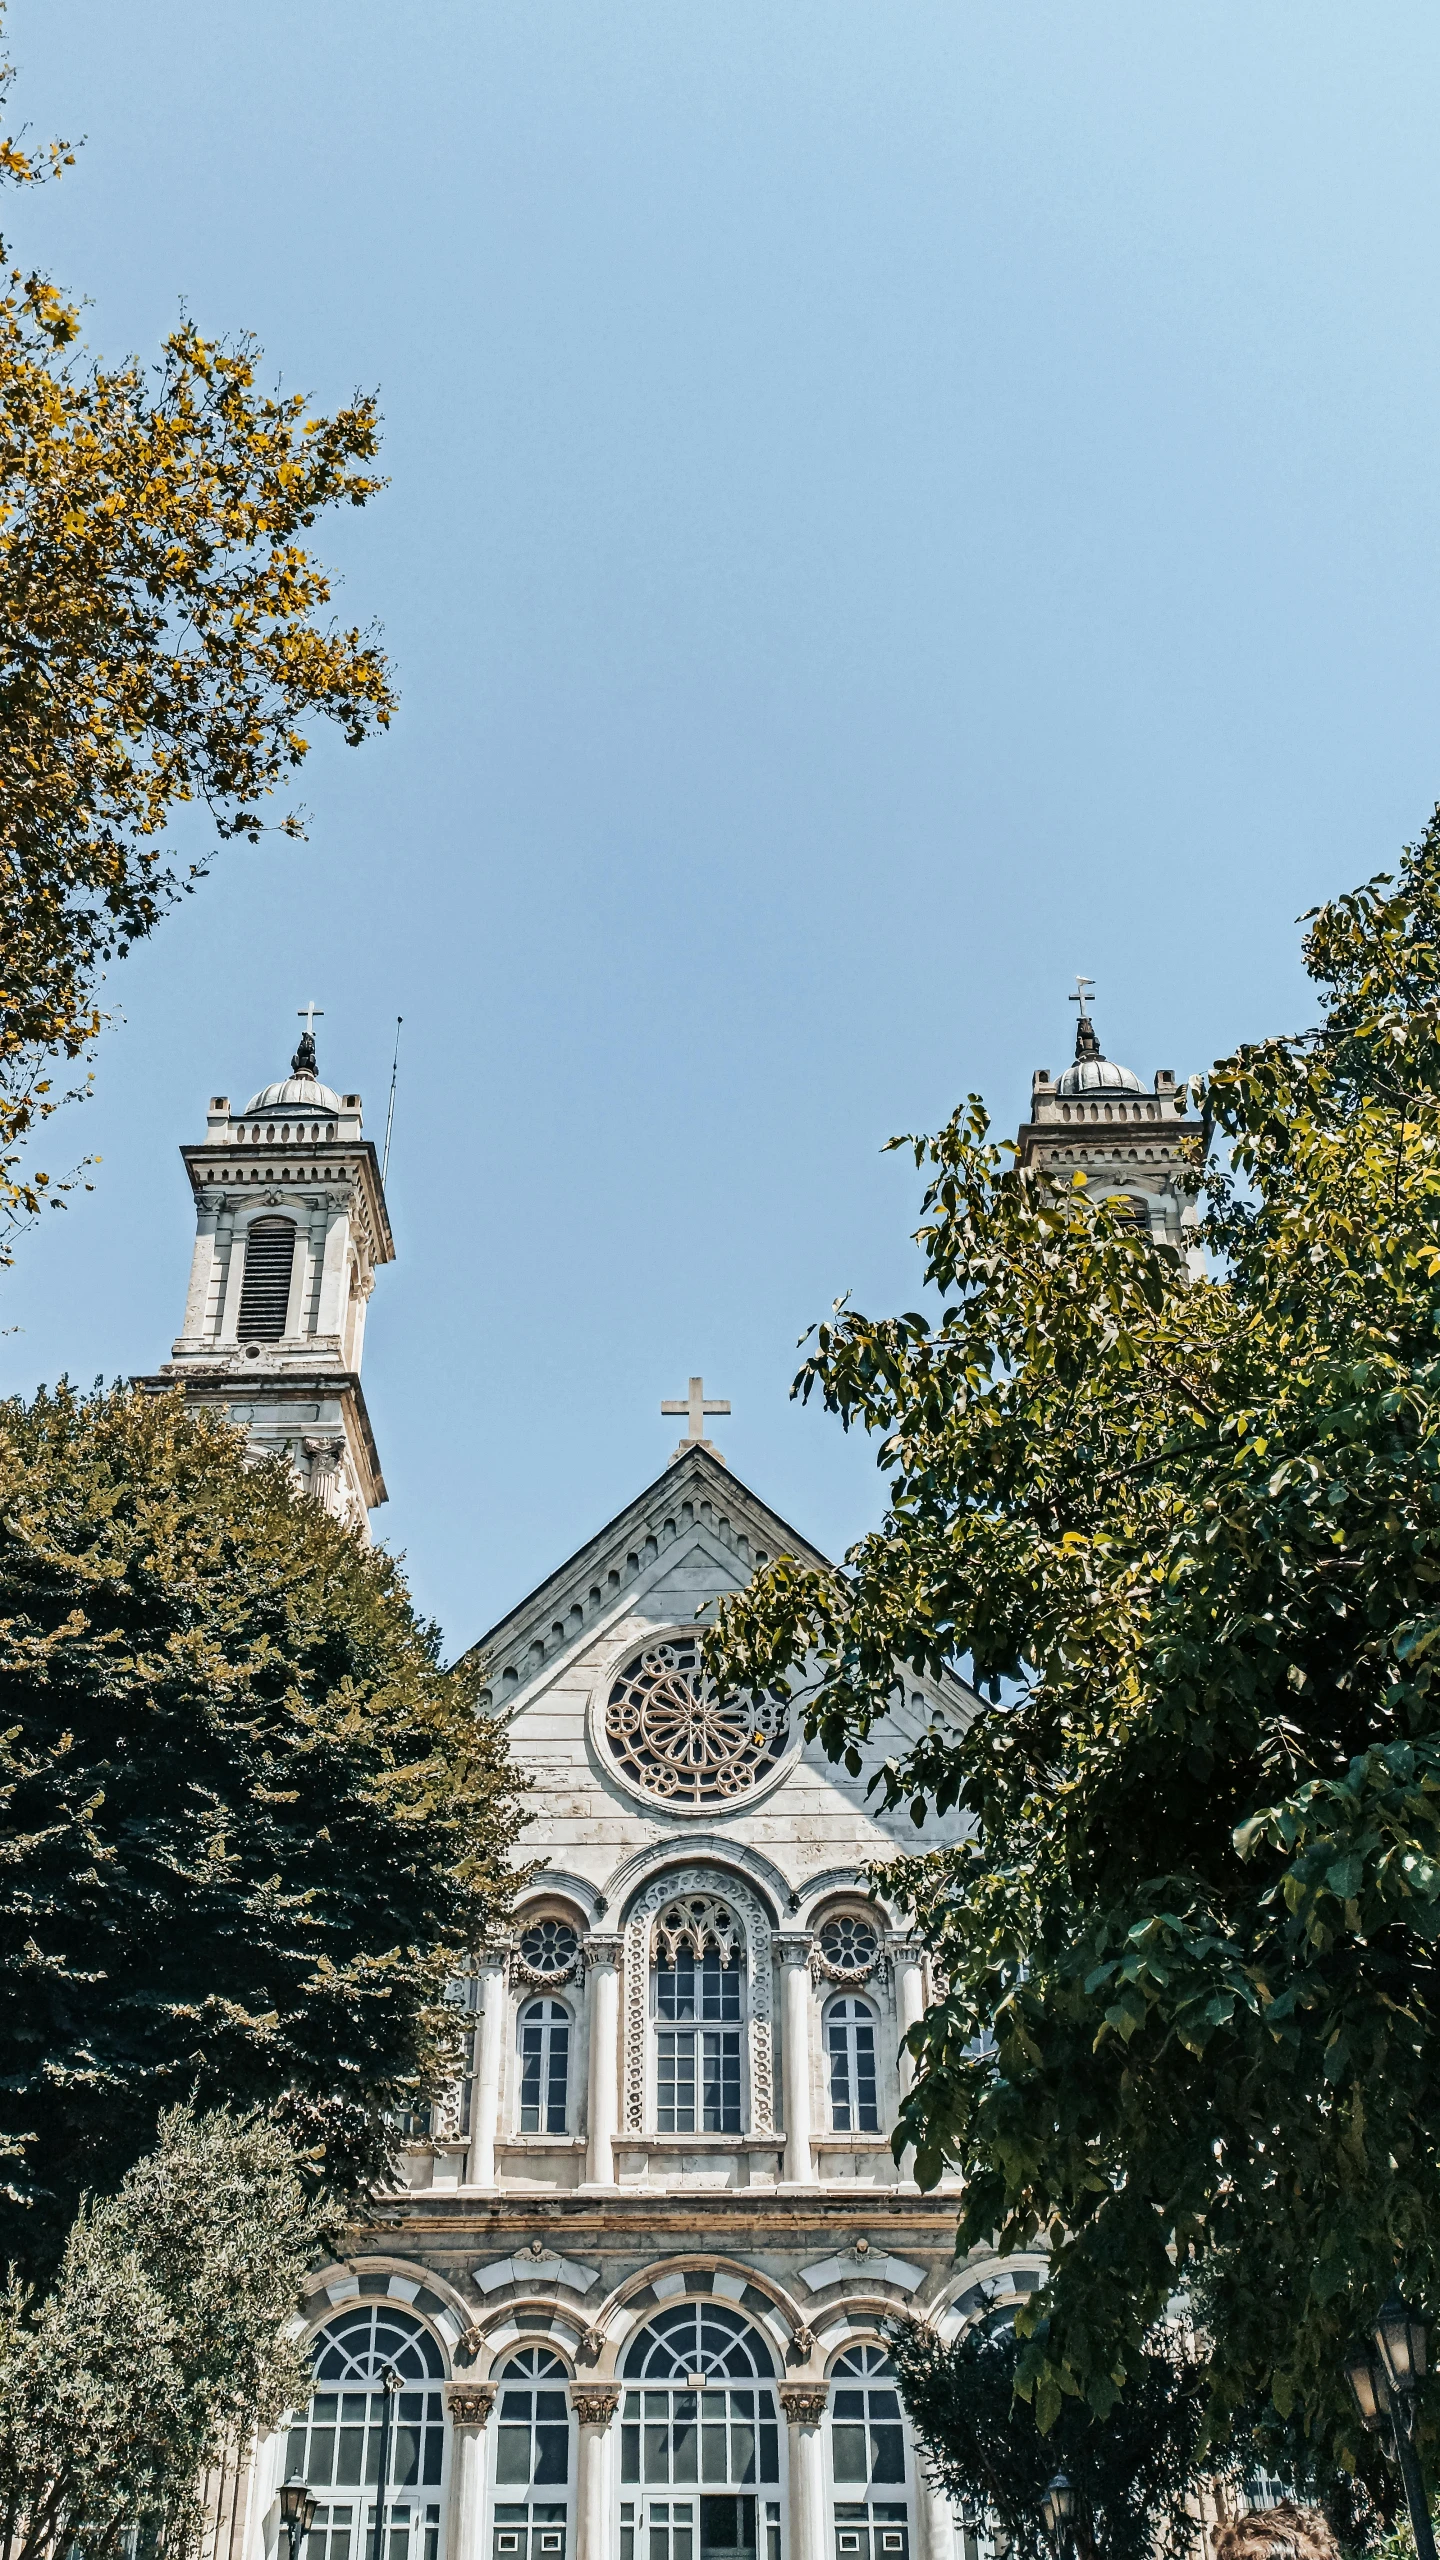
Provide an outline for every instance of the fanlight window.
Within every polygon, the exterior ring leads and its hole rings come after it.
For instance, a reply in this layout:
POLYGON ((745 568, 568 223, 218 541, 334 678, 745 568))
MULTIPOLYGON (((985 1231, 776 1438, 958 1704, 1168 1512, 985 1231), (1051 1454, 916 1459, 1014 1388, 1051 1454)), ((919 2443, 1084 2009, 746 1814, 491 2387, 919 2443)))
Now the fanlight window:
POLYGON ((874 2133, 879 2131, 876 2067, 875 2014, 868 2002, 856 1997, 842 1997, 831 2002, 825 2014, 825 2042, 829 2073, 831 2129, 840 2132, 874 2133))
POLYGON ((707 2298, 658 2314, 628 2349, 624 2364, 625 2390, 621 2413, 621 2479, 624 2486, 742 2488, 779 2481, 779 2433, 773 2388, 774 2361, 763 2341, 736 2312, 707 2298))
POLYGON ((524 1930, 519 1940, 518 1951, 521 1962, 530 1972, 559 1980, 566 1979, 574 1969, 578 1951, 577 1933, 570 1924, 556 1917, 545 1917, 533 1923, 524 1930))
MULTIPOLYGON (((387 2401, 380 2377, 392 2366, 403 2384, 390 2409, 389 2482, 396 2492, 441 2482, 443 2454, 443 2361, 437 2344, 416 2318, 383 2300, 337 2316, 318 2334, 312 2353, 315 2388, 307 2410, 290 2422, 286 2477, 305 2479, 318 2493, 375 2483, 387 2401)), ((332 2518, 325 2531, 349 2530, 332 2518)), ((358 2505, 351 2526, 359 2531, 358 2505)))
POLYGON ((528 2003, 520 2013, 520 2087, 519 2128, 521 2132, 565 2133, 567 2126, 570 2023, 569 2013, 561 2002, 541 1997, 528 2003))
POLYGON ((493 2560, 564 2560, 567 2546, 570 2429, 563 2362, 551 2349, 533 2347, 520 2350, 503 2367, 496 2444, 496 2498, 493 2521, 493 2560))
POLYGON ((242 1340, 275 1341, 283 1336, 287 1317, 297 1229, 291 1220, 277 1217, 256 1219, 246 1230, 244 1273, 237 1331, 242 1340))
POLYGON ((612 1681, 604 1728, 611 1752, 623 1773, 644 1791, 682 1808, 720 1804, 745 1794, 776 1766, 786 1747, 789 1716, 782 1700, 721 1699, 701 1664, 697 1639, 676 1637, 651 1644, 628 1661, 612 1681))
POLYGON ((893 2363, 887 2353, 877 2345, 862 2345, 849 2349, 837 2360, 831 2410, 832 2461, 837 2491, 903 2484, 905 2479, 904 2431, 893 2363))
POLYGON ((672 1902, 654 1921, 657 2131, 739 2133, 742 2128, 743 1932, 727 1906, 711 1895, 695 1895, 672 1902))

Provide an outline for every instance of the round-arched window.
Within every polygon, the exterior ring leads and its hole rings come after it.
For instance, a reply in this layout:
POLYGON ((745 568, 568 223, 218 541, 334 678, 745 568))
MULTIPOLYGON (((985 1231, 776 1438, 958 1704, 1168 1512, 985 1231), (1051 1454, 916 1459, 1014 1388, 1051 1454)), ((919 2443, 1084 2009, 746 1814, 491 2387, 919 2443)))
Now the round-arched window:
POLYGON ((727 1802, 748 1793, 779 1764, 789 1737, 788 1709, 780 1699, 721 1698, 701 1663, 698 1638, 676 1636, 651 1643, 627 1661, 612 1680, 605 1712, 605 1738, 620 1772, 643 1791, 677 1807, 694 1809, 727 1802))
POLYGON ((836 2361, 830 2414, 833 2468, 837 2495, 862 2496, 870 2490, 905 2487, 904 2429, 894 2365, 886 2350, 872 2343, 848 2348, 836 2361))
POLYGON ((568 2117, 570 2014, 561 2001, 543 1998, 528 2001, 519 2015, 519 2131, 565 2133, 568 2117))
MULTIPOLYGON (((626 2520, 624 2490, 687 2491, 703 2483, 708 2498, 717 2491, 779 2487, 779 2429, 773 2384, 774 2360, 764 2340, 739 2314, 707 2297, 689 2301, 656 2314, 630 2345, 624 2361, 625 2388, 621 2413, 622 2528, 626 2520)), ((772 2509, 767 2501, 760 2549, 767 2548, 772 2509)), ((736 2507, 736 2544, 745 2539, 736 2507)), ((689 2531, 694 2508, 680 2527, 689 2531)), ((778 2532, 778 2504, 772 2516, 778 2532)))
POLYGON ((876 2065, 876 2017, 870 2002, 856 1996, 843 1996, 829 2002, 824 2015, 824 2036, 829 2082, 831 2129, 837 2132, 876 2133, 879 2129, 876 2065))
POLYGON ((321 2328, 312 2347, 313 2393, 307 2408, 291 2419, 285 2476, 305 2480, 317 2495, 317 2524, 307 2547, 307 2560, 337 2560, 344 2536, 358 2555, 374 2525, 373 2502, 362 2486, 377 2480, 382 2434, 388 2434, 386 2473, 395 2502, 389 2509, 389 2560, 433 2560, 439 2533, 439 2502, 414 2493, 440 2488, 444 2453, 443 2360, 438 2344, 417 2318, 384 2298, 344 2311, 321 2328), (398 2394, 383 2389, 383 2377, 392 2371, 401 2380, 398 2394))

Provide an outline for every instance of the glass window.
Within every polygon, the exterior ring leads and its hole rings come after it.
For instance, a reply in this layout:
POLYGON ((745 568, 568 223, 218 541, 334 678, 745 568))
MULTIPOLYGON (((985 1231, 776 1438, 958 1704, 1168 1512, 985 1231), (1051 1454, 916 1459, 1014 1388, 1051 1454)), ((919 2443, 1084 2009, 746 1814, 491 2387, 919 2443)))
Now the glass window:
POLYGON ((737 2133, 743 2130, 742 2065, 744 1958, 740 1927, 724 1905, 705 1894, 671 1906, 657 1919, 654 1994, 657 2025, 657 2131, 737 2133))
POLYGON ((765 2344, 740 2315, 706 2297, 657 2315, 631 2346, 623 2363, 626 2386, 621 2412, 621 2485, 735 2487, 779 2482, 779 2431, 773 2389, 773 2361, 765 2344))
POLYGON ((375 2504, 362 2493, 379 2481, 382 2437, 388 2437, 385 2560, 437 2560, 441 2509, 414 2493, 441 2484, 444 2452, 443 2362, 437 2342, 414 2316, 383 2299, 343 2312, 319 2331, 311 2351, 315 2388, 307 2408, 290 2419, 285 2476, 305 2480, 317 2495, 317 2512, 303 2560, 377 2560, 375 2504), (403 2387, 392 2395, 381 2386, 384 2374, 397 2373, 403 2387))
POLYGON ((568 2130, 569 2013, 559 2001, 543 1998, 529 2002, 520 2013, 520 2084, 519 2131, 562 2133, 568 2130))
POLYGON ((887 2353, 875 2344, 848 2349, 836 2364, 831 2406, 832 2459, 837 2488, 905 2483, 903 2420, 893 2365, 887 2353))
POLYGON ((825 2019, 825 2038, 829 2072, 831 2130, 843 2132, 879 2132, 876 2069, 875 2014, 867 2001, 848 1995, 830 2002, 825 2019))
POLYGON ((568 2480, 569 2416, 564 2367, 551 2350, 529 2349, 516 2356, 505 2366, 498 2415, 496 2470, 497 2488, 564 2486, 568 2480))

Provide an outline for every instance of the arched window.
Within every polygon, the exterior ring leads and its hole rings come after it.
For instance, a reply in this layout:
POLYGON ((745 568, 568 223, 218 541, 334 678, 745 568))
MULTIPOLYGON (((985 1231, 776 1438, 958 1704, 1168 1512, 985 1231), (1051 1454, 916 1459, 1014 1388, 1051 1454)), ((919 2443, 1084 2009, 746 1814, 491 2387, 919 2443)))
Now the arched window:
POLYGON ((738 2313, 706 2296, 658 2312, 630 2345, 624 2360, 621 2417, 620 2560, 748 2560, 780 2560, 779 2431, 773 2384, 774 2360, 764 2340, 738 2313))
POLYGON ((494 2560, 564 2560, 569 2529, 570 2428, 565 2365, 551 2349, 533 2347, 519 2350, 503 2367, 496 2434, 494 2560))
POLYGON ((273 1341, 283 1337, 287 1316, 296 1238, 296 1225, 288 1218, 270 1217, 253 1220, 246 1231, 244 1272, 237 1331, 241 1340, 273 1341))
POLYGON ((744 2003, 744 1937, 740 1924, 726 1905, 707 1893, 683 1897, 660 1912, 654 1924, 654 2011, 656 2023, 656 2129, 663 2133, 699 2132, 736 2133, 742 2132, 742 2050, 744 2003))
POLYGON ((866 2343, 847 2349, 836 2361, 830 2415, 831 2456, 835 2499, 835 2547, 837 2560, 909 2560, 910 2518, 906 2487, 905 2433, 893 2364, 883 2347, 866 2343))
POLYGON ((306 2480, 317 2499, 315 2522, 306 2543, 306 2560, 374 2560, 377 2521, 374 2496, 384 2439, 386 2479, 385 2560, 439 2560, 441 2541, 441 2485, 444 2463, 443 2360, 437 2343, 416 2317, 383 2299, 340 2313, 317 2334, 312 2351, 314 2390, 307 2409, 291 2418, 285 2476, 306 2480), (392 2368, 402 2382, 398 2395, 382 2388, 382 2378, 392 2368))
POLYGON ((569 2013, 561 2002, 543 1997, 526 2003, 519 2018, 520 2079, 519 2131, 563 2133, 567 2130, 570 2028, 569 2013))
POLYGON ((868 2002, 854 1995, 832 1999, 825 2012, 825 2041, 829 2073, 831 2125, 833 2131, 870 2133, 879 2132, 876 2068, 876 2014, 868 2002))

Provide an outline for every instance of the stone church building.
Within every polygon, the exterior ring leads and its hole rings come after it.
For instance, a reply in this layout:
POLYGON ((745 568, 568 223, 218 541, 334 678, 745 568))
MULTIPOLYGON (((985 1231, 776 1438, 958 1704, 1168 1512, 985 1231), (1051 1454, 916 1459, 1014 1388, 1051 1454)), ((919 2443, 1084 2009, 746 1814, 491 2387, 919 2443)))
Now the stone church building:
MULTIPOLYGON (((429 2118, 404 2127, 403 2182, 341 2261, 315 2271, 306 2305, 314 2395, 212 2486, 206 2560, 539 2560, 977 2560, 977 2531, 929 2483, 898 2403, 881 2324, 902 2314, 941 2331, 1000 2317, 1042 2279, 1040 2257, 953 2256, 955 2191, 921 2194, 889 2148, 905 2071, 899 2042, 932 1995, 923 1946, 868 1881, 870 1863, 954 1837, 954 1825, 881 1815, 865 1791, 870 1768, 926 1723, 957 1724, 983 1709, 961 1682, 906 1679, 857 1779, 830 1763, 780 1706, 718 1705, 700 1669, 696 1620, 772 1556, 819 1554, 734 1472, 707 1431, 727 1411, 691 1379, 677 1447, 646 1486, 480 1641, 494 1705, 505 1715, 536 1817, 519 1855, 545 1855, 506 1941, 486 1948, 453 1995, 466 2012, 467 2071, 429 2118), (305 2487, 292 2552, 285 2544, 286 2483, 305 2487)), ((172 1360, 145 1382, 227 1410, 264 1450, 285 1449, 305 1487, 360 1532, 385 1491, 360 1381, 365 1307, 377 1271, 394 1253, 377 1150, 363 1134, 360 1098, 320 1083, 311 1024, 286 1078, 238 1109, 212 1099, 204 1140, 181 1148, 198 1215, 190 1288, 172 1360)), ((1188 1212, 1175 1179, 1180 1098, 1164 1073, 1149 1088, 1102 1057, 1082 1001, 1076 1062, 1056 1080, 1039 1073, 1020 1155, 1131 1198, 1135 1215, 1183 1250, 1188 1212)))

